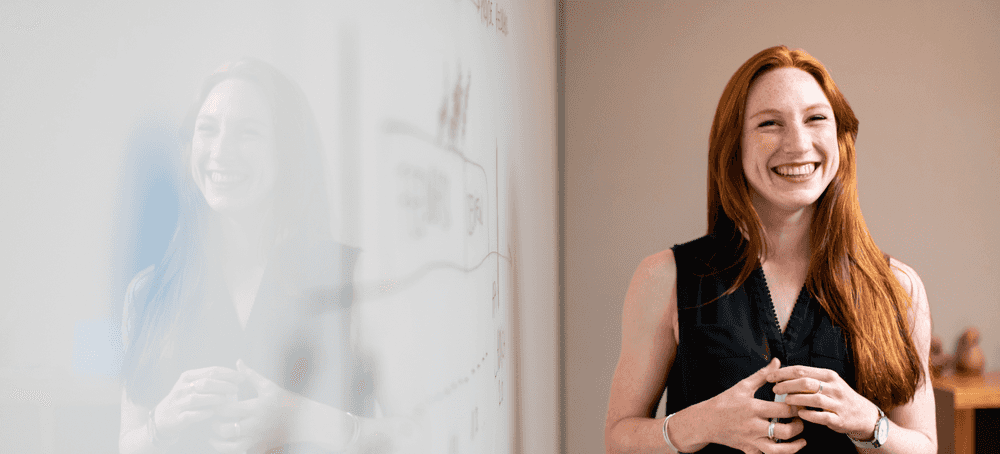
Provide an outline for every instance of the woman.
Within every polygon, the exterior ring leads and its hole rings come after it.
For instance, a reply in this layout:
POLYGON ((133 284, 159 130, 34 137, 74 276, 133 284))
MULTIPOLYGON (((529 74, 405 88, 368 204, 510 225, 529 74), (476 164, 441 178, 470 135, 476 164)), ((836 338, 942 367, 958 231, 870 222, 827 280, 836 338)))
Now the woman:
POLYGON ((366 430, 367 422, 347 411, 358 411, 363 396, 351 395, 353 357, 349 340, 351 285, 356 250, 331 241, 319 135, 310 108, 300 89, 274 68, 258 60, 246 59, 223 67, 208 78, 183 127, 184 153, 178 226, 162 262, 137 274, 128 290, 123 320, 126 354, 123 370, 122 418, 119 447, 122 453, 181 452, 262 452, 272 449, 343 451, 355 446, 366 430))
POLYGON ((930 339, 930 311, 921 281, 910 267, 881 253, 866 230, 858 202, 854 145, 859 121, 821 63, 805 52, 780 46, 763 50, 743 64, 727 84, 718 106, 710 135, 709 165, 708 236, 646 258, 636 271, 624 302, 622 348, 611 389, 605 436, 607 452, 858 452, 933 453, 937 450, 933 394, 927 369, 930 339), (664 388, 667 392, 667 418, 652 419, 664 388))

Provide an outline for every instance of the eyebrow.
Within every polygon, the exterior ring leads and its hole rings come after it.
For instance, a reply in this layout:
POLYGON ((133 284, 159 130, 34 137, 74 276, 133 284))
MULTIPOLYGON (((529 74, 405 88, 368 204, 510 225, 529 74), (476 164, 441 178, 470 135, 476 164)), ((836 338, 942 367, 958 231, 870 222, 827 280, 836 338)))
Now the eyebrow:
MULTIPOLYGON (((750 119, 765 113, 781 114, 782 113, 779 109, 770 108, 766 109, 763 109, 746 118, 750 119)), ((808 106, 804 109, 807 111, 819 108, 823 108, 832 110, 832 106, 828 104, 824 103, 817 103, 808 106)))
MULTIPOLYGON (((251 117, 243 117, 234 119, 235 122, 240 125, 254 124, 262 126, 267 126, 269 123, 263 120, 257 118, 251 117)), ((207 113, 199 113, 195 118, 195 122, 204 120, 207 121, 219 122, 219 115, 215 114, 207 113)))

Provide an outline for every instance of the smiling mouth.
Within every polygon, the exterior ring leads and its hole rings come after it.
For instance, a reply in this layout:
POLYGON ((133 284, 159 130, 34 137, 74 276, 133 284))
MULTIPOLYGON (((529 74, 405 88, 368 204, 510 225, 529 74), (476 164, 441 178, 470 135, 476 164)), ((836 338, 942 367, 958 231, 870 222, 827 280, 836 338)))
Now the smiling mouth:
POLYGON ((226 172, 210 171, 209 173, 209 177, 212 183, 216 184, 227 185, 237 184, 243 182, 247 177, 243 174, 226 172))
POLYGON ((783 177, 796 180, 805 179, 812 175, 816 171, 819 163, 813 162, 812 163, 800 164, 790 164, 782 165, 771 168, 772 171, 778 175, 783 177))

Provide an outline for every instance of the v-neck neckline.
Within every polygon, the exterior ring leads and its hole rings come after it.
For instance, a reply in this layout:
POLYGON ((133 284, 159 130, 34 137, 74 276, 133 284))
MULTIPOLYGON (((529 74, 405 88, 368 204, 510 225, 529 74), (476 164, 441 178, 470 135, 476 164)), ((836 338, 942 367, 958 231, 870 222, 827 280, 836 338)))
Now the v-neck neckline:
POLYGON ((266 290, 269 274, 273 268, 272 263, 275 258, 272 252, 271 256, 264 260, 260 270, 260 277, 255 288, 252 293, 253 297, 247 314, 245 324, 241 319, 235 296, 231 291, 229 282, 223 270, 219 268, 219 276, 223 281, 222 295, 223 299, 231 312, 231 317, 235 322, 241 333, 246 333, 251 324, 254 319, 259 318, 254 314, 259 312, 262 301, 262 295, 266 290))
POLYGON ((795 322, 801 315, 801 311, 805 310, 809 298, 806 284, 804 283, 797 296, 794 303, 784 330, 781 329, 780 323, 765 273, 762 266, 758 266, 755 271, 759 280, 759 289, 762 289, 761 296, 769 310, 771 322, 770 324, 774 329, 773 333, 784 344, 789 340, 797 327, 795 322))
POLYGON ((242 302, 237 301, 237 296, 234 291, 230 291, 230 304, 233 308, 238 323, 242 330, 245 332, 255 311, 260 302, 260 298, 261 290, 264 285, 265 276, 267 272, 267 265, 266 263, 261 266, 256 284, 249 293, 252 294, 252 298, 249 302, 249 306, 244 320, 240 313, 240 309, 238 304, 242 302))
POLYGON ((219 306, 222 312, 223 320, 230 320, 233 324, 240 335, 245 335, 259 317, 259 313, 263 310, 262 304, 264 299, 262 295, 267 290, 269 269, 268 263, 265 263, 261 272, 261 276, 258 284, 253 294, 253 300, 248 312, 245 324, 241 321, 239 311, 236 306, 236 301, 229 288, 229 286, 220 270, 219 275, 222 279, 223 285, 219 287, 217 295, 219 306))

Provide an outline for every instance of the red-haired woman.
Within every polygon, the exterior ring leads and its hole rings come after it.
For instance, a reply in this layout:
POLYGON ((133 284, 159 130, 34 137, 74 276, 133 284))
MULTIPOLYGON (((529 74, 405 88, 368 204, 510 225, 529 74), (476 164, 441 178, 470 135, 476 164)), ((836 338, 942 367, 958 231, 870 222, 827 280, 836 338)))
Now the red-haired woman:
POLYGON ((646 258, 636 270, 624 302, 622 348, 611 389, 605 432, 607 452, 855 452, 933 453, 937 451, 933 393, 929 378, 930 314, 922 282, 911 268, 881 252, 866 229, 857 196, 855 141, 859 122, 823 65, 806 52, 779 46, 759 52, 740 67, 724 89, 712 126, 709 151, 708 235, 646 258), (667 418, 653 419, 658 399, 667 390, 667 418))

